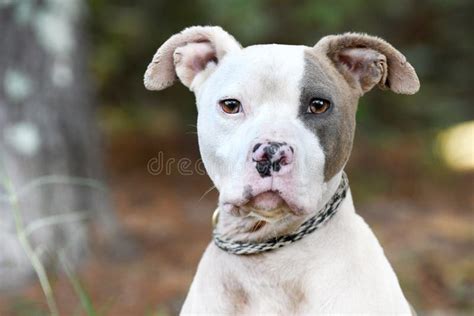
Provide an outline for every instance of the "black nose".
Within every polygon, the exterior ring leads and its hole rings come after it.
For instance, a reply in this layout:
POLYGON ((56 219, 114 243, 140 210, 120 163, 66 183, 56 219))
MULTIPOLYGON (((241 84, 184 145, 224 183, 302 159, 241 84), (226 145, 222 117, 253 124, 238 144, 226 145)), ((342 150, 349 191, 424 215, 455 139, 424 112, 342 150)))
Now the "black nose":
POLYGON ((291 146, 284 142, 265 142, 255 144, 252 151, 252 161, 256 163, 255 167, 257 171, 261 177, 267 177, 272 175, 272 173, 278 173, 282 167, 291 164, 293 160, 294 150, 291 146))

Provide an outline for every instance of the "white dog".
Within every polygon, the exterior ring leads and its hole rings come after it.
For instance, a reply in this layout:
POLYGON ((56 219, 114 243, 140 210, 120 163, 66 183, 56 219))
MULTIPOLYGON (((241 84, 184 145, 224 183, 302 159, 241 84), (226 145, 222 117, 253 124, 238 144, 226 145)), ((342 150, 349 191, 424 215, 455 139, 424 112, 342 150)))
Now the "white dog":
POLYGON ((208 173, 219 192, 219 219, 214 231, 214 242, 209 245, 199 265, 181 313, 201 315, 256 315, 260 314, 293 315, 340 314, 351 313, 403 315, 411 314, 410 306, 403 294, 396 276, 375 236, 365 222, 355 212, 347 180, 343 171, 351 151, 355 127, 355 116, 359 97, 375 86, 404 94, 414 94, 419 88, 419 81, 413 68, 401 53, 380 38, 354 33, 324 37, 315 46, 257 45, 244 48, 230 35, 219 27, 197 27, 188 28, 173 36, 160 47, 145 73, 145 86, 151 90, 160 90, 172 85, 177 78, 196 95, 198 114, 198 135, 201 154, 208 173))

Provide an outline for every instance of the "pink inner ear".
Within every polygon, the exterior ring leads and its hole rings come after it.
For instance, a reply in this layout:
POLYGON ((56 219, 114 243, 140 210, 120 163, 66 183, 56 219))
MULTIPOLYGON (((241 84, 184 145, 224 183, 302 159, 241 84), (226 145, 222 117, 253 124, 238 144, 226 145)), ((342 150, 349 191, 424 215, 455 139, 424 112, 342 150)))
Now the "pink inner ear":
POLYGON ((344 52, 342 52, 339 56, 339 60, 342 64, 346 66, 348 70, 353 71, 356 67, 356 63, 355 61, 350 54, 344 54, 344 52))
POLYGON ((191 71, 193 71, 195 74, 205 69, 207 65, 210 61, 217 63, 216 53, 215 50, 209 42, 198 42, 196 43, 190 43, 182 47, 178 48, 175 52, 175 62, 176 66, 180 67, 184 67, 191 71))
POLYGON ((363 92, 370 90, 374 85, 380 82, 385 82, 386 75, 386 56, 375 50, 367 48, 348 48, 350 49, 345 49, 339 52, 338 57, 338 62, 347 69, 351 75, 359 84, 363 92))
POLYGON ((352 48, 350 49, 346 49, 340 52, 339 57, 339 61, 347 67, 349 71, 355 72, 359 72, 365 69, 367 64, 372 63, 380 59, 383 55, 374 50, 366 48, 352 48))
POLYGON ((216 51, 210 42, 204 41, 202 42, 192 42, 176 49, 174 53, 174 61, 176 73, 183 84, 190 87, 197 74, 205 69, 210 62, 214 62, 217 63, 216 51))

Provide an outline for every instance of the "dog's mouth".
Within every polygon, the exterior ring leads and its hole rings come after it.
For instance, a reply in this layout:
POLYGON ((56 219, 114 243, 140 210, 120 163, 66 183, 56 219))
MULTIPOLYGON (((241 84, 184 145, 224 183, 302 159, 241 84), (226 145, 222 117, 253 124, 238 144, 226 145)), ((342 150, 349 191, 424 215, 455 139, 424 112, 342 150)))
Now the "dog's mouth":
POLYGON ((246 214, 255 216, 267 221, 273 221, 281 219, 287 216, 292 212, 291 208, 282 196, 278 192, 274 191, 268 191, 261 193, 254 196, 247 201, 237 206, 240 210, 240 212, 246 214))

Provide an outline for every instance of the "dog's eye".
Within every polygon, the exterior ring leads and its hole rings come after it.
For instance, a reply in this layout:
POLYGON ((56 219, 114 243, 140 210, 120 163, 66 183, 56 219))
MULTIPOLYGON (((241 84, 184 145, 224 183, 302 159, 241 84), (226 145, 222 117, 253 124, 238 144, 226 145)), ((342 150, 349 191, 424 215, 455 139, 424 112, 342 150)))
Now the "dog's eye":
POLYGON ((312 99, 311 99, 310 103, 307 109, 307 113, 317 114, 321 114, 325 112, 330 108, 331 104, 328 100, 323 99, 319 98, 314 98, 312 99))
POLYGON ((235 99, 224 99, 219 102, 219 104, 223 111, 228 114, 235 114, 241 112, 242 107, 240 101, 239 101, 235 99))

